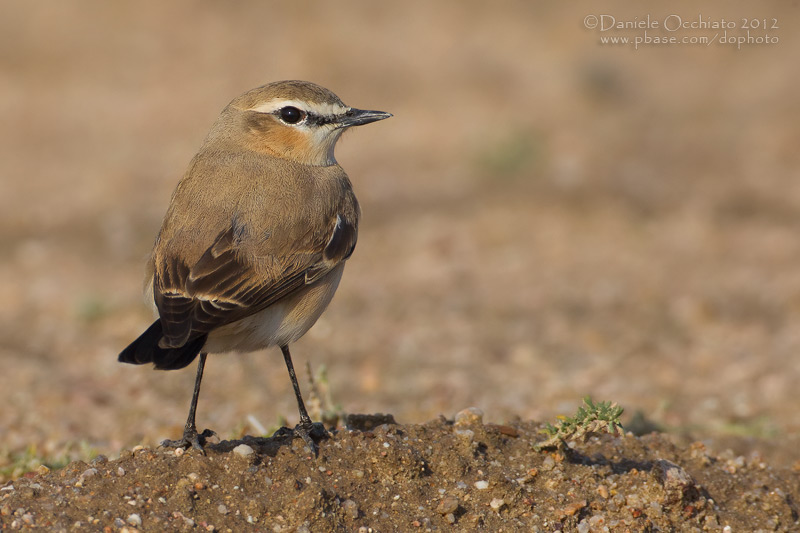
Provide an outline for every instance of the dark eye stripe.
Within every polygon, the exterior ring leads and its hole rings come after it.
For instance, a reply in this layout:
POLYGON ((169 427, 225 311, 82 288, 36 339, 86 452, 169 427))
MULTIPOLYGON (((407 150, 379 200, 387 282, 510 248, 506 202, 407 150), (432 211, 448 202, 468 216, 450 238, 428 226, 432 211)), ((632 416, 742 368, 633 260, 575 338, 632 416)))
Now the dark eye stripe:
POLYGON ((336 116, 332 115, 321 115, 310 112, 308 113, 307 122, 320 126, 334 122, 336 120, 336 116))
POLYGON ((295 125, 303 122, 310 125, 321 126, 337 122, 339 115, 331 114, 322 115, 311 111, 307 111, 291 106, 285 106, 273 112, 282 122, 291 125, 295 125))

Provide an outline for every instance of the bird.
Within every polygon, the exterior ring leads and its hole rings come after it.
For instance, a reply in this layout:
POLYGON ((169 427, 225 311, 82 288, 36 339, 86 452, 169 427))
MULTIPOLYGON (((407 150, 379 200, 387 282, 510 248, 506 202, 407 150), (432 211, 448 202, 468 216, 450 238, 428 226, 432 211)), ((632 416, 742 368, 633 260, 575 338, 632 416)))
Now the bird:
POLYGON ((319 453, 314 437, 324 439, 328 432, 308 416, 288 348, 311 328, 331 301, 357 242, 360 208, 348 176, 333 156, 335 145, 346 129, 390 118, 391 113, 348 107, 330 90, 305 80, 277 81, 249 90, 231 101, 220 114, 175 189, 147 265, 146 292, 157 310, 158 318, 117 356, 120 362, 139 365, 151 363, 159 370, 178 370, 198 359, 194 389, 182 437, 160 443, 166 448, 193 448, 203 452, 208 438, 216 434, 208 429, 198 434, 196 422, 197 403, 207 355, 234 352, 248 353, 277 345, 282 352, 297 401, 300 421, 291 433, 302 438, 312 451, 319 453))

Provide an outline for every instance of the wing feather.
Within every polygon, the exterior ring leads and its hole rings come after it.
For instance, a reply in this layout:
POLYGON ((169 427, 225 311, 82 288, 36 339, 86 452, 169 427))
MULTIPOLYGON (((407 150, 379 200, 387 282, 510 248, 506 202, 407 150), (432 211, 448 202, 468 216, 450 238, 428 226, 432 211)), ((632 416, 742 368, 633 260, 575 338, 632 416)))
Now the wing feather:
POLYGON ((242 227, 234 223, 220 234, 191 267, 178 259, 168 257, 156 265, 154 275, 154 295, 163 327, 163 338, 159 344, 163 349, 182 346, 192 339, 207 334, 216 328, 236 321, 263 310, 308 284, 314 283, 351 255, 357 238, 356 224, 338 215, 331 222, 328 234, 313 238, 290 258, 255 257, 244 252, 241 243, 242 227), (260 268, 259 261, 280 261, 285 266, 279 274, 265 275, 268 269, 260 268))

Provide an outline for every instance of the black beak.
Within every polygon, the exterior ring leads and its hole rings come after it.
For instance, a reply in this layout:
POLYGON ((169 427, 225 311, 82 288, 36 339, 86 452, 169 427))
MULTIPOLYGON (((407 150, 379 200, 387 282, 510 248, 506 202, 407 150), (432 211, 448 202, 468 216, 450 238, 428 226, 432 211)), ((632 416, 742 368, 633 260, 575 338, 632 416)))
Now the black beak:
POLYGON ((343 128, 367 124, 392 117, 392 114, 386 112, 370 110, 362 110, 353 108, 349 108, 345 114, 340 116, 337 122, 338 127, 343 128))

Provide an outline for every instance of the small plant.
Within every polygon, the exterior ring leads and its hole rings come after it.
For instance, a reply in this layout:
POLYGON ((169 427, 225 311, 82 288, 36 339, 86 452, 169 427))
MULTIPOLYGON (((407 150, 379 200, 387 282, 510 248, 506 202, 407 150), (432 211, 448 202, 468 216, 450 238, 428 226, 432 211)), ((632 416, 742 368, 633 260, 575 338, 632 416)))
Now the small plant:
POLYGON ((542 431, 549 439, 535 445, 537 451, 544 449, 562 448, 566 446, 566 442, 581 439, 585 441, 590 434, 603 432, 613 434, 620 432, 622 428, 620 417, 623 412, 623 408, 612 402, 594 402, 589 395, 583 399, 584 405, 579 407, 574 417, 559 416, 556 425, 547 424, 542 431))
POLYGON ((310 391, 308 403, 308 410, 314 420, 320 420, 324 426, 329 428, 336 427, 344 417, 342 406, 334 401, 328 376, 326 365, 320 365, 316 372, 312 372, 310 363, 306 363, 306 369, 310 385, 310 391))

